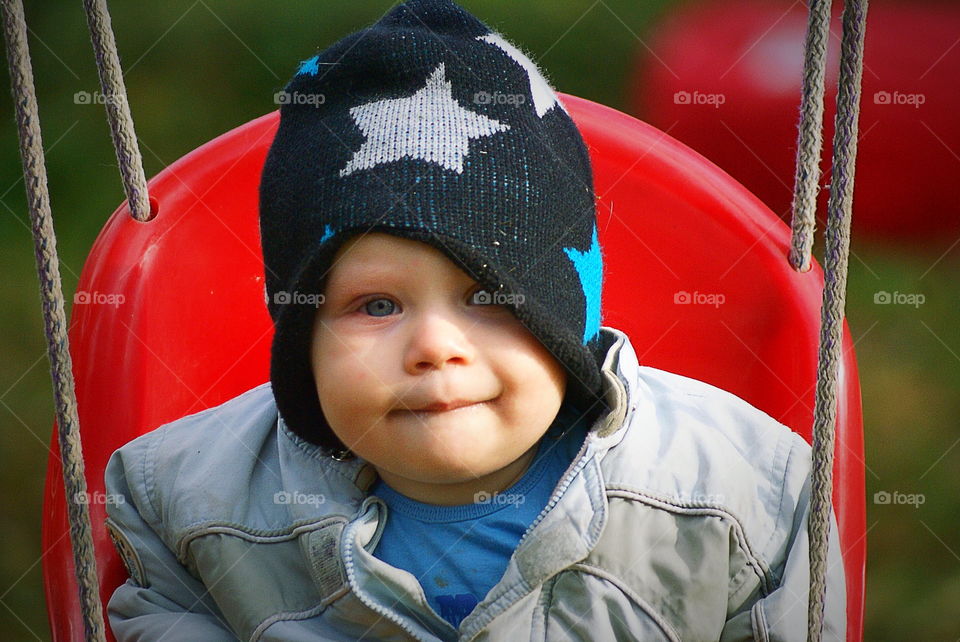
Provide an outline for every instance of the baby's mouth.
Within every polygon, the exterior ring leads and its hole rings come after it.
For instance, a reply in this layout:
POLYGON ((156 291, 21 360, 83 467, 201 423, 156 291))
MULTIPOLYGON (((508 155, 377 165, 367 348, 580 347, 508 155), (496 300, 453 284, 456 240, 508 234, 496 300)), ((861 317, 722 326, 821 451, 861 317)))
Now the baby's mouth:
POLYGON ((463 400, 455 400, 448 402, 435 402, 423 407, 410 409, 416 412, 439 412, 453 410, 463 407, 473 405, 478 402, 463 400))
POLYGON ((470 400, 458 399, 447 401, 437 401, 421 406, 410 408, 400 408, 395 410, 395 412, 406 413, 426 417, 434 416, 459 411, 468 411, 468 410, 477 408, 496 400, 495 399, 475 400, 470 400))

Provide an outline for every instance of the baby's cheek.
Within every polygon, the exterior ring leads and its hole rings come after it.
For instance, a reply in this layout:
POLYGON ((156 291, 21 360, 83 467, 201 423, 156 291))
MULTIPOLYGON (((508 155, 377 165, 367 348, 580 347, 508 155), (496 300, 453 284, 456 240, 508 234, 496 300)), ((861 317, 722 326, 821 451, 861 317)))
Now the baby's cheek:
POLYGON ((363 358, 359 348, 350 341, 327 330, 316 344, 314 351, 315 367, 322 370, 324 376, 328 378, 333 385, 346 383, 353 384, 357 383, 356 377, 362 376, 364 368, 363 358))
POLYGON ((393 405, 394 401, 389 395, 389 390, 384 386, 385 375, 372 367, 368 362, 352 357, 342 362, 333 378, 342 406, 348 409, 350 413, 354 415, 354 420, 360 419, 363 414, 373 413, 380 414, 393 405))

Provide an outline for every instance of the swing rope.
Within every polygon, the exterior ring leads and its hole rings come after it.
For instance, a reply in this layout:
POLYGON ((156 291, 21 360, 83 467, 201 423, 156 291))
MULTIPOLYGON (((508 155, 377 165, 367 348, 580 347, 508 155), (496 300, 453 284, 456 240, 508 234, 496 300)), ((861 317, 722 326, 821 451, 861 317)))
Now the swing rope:
MULTIPOLYGON (((842 336, 848 268, 850 231, 857 146, 865 31, 868 0, 846 0, 843 15, 843 29, 830 191, 825 234, 824 277, 818 359, 818 370, 813 432, 811 508, 808 520, 810 579, 808 614, 808 642, 818 642, 822 635, 833 484, 833 469, 839 362, 842 358, 842 336)), ((806 272, 810 266, 817 196, 819 187, 825 65, 831 3, 827 0, 811 0, 805 55, 805 65, 798 150, 792 236, 789 260, 794 269, 806 272)))
POLYGON ((112 138, 131 215, 137 220, 143 222, 149 220, 151 213, 146 180, 132 116, 129 105, 115 38, 106 0, 84 0, 83 4, 93 45, 100 82, 112 138))
POLYGON ((57 417, 58 435, 76 575, 87 640, 104 640, 104 626, 88 505, 87 494, 72 367, 55 235, 51 212, 39 118, 23 8, 21 0, 3 0, 4 37, 17 121, 21 155, 39 279, 44 320, 57 417))
POLYGON ((802 273, 810 269, 814 235, 817 198, 819 192, 820 166, 823 132, 825 71, 831 7, 831 0, 810 0, 809 18, 805 44, 805 56, 794 192, 792 225, 792 239, 789 259, 792 267, 802 273))

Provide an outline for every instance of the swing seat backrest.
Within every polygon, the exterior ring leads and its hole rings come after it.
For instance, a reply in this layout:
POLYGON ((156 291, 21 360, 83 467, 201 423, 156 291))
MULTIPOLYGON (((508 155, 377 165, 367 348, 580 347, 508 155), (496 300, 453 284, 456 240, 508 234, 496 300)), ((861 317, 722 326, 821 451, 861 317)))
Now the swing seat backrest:
MULTIPOLYGON (((103 606, 127 575, 102 524, 105 517, 103 472, 110 454, 122 444, 171 420, 221 403, 268 380, 272 326, 264 304, 264 286, 257 211, 259 174, 279 120, 276 111, 228 132, 178 160, 149 182, 157 216, 144 224, 131 219, 126 203, 114 212, 94 244, 81 275, 72 310, 70 337, 103 606)), ((603 323, 628 333, 642 363, 703 380, 740 396, 811 441, 823 273, 818 266, 799 274, 788 266, 789 230, 773 212, 715 165, 657 129, 610 108, 571 96, 561 96, 589 146, 599 200, 598 228, 605 259, 603 323)), ((848 640, 861 639, 865 559, 864 465, 859 383, 850 331, 844 326, 839 396, 834 498, 847 577, 848 640)), ((43 519, 44 581, 53 640, 82 640, 83 628, 76 588, 57 444, 54 437, 47 478, 43 519)))

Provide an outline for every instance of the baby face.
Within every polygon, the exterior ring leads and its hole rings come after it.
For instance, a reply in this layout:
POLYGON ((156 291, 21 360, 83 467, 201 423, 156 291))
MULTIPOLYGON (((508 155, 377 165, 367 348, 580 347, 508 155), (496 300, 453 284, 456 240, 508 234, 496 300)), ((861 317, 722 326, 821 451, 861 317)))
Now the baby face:
POLYGON ((335 256, 313 331, 311 358, 319 399, 326 419, 339 439, 356 454, 372 464, 386 483, 411 498, 434 504, 472 504, 475 493, 503 491, 521 476, 535 453, 535 446, 557 415, 566 388, 566 374, 562 366, 504 305, 476 303, 473 295, 482 287, 439 251, 427 244, 382 233, 372 233, 350 239, 335 256))

